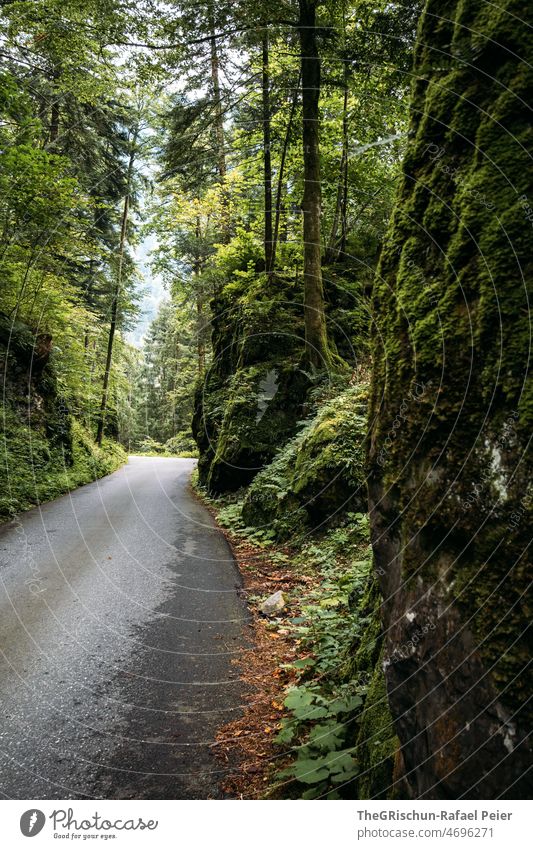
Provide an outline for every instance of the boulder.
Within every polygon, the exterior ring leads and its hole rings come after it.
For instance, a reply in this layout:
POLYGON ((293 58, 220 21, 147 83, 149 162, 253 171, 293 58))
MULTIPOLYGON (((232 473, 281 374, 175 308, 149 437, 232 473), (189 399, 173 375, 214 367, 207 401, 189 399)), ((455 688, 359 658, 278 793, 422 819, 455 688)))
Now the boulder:
POLYGON ((286 599, 284 593, 281 591, 277 591, 265 600, 260 606, 261 613, 266 616, 275 616, 286 608, 286 599))

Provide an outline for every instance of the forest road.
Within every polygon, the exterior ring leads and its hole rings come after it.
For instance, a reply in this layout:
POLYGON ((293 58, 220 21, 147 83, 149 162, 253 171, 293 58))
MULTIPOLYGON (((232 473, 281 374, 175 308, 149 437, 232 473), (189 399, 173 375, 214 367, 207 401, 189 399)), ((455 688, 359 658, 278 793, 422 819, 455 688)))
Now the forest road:
POLYGON ((195 460, 134 457, 116 473, 24 514, 0 529, 0 792, 4 798, 37 799, 104 798, 223 798, 220 784, 226 772, 212 750, 217 727, 238 715, 244 689, 233 661, 246 644, 247 608, 239 593, 241 579, 228 545, 209 514, 190 491, 189 480, 195 460))

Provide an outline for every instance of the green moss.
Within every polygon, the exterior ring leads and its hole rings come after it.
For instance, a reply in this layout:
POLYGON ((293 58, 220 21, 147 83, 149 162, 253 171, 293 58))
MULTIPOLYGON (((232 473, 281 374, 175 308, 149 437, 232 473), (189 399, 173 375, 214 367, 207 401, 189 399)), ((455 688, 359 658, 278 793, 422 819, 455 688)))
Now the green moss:
POLYGON ((89 483, 118 469, 127 459, 124 450, 114 442, 104 439, 102 447, 98 447, 84 428, 73 419, 71 423, 71 440, 67 451, 61 443, 54 444, 43 429, 28 425, 8 406, 5 411, 4 430, 1 440, 2 462, 0 469, 0 521, 10 518, 15 514, 37 504, 53 499, 79 486, 89 483))
POLYGON ((381 653, 375 666, 368 688, 356 743, 359 766, 358 795, 361 799, 394 798, 393 779, 395 759, 399 749, 399 742, 395 733, 386 690, 385 679, 382 667, 383 653, 381 653))
POLYGON ((347 510, 366 510, 365 469, 366 387, 354 386, 321 407, 318 412, 276 456, 272 463, 255 478, 244 501, 243 514, 246 523, 254 525, 268 525, 280 539, 288 537, 296 531, 307 532, 337 520, 347 510))
MULTIPOLYGON (((529 442, 533 421, 533 386, 526 364, 530 355, 531 227, 526 208, 533 196, 527 150, 533 141, 533 131, 519 102, 533 86, 526 29, 519 22, 522 6, 510 0, 494 11, 480 0, 467 3, 429 1, 419 30, 408 147, 393 220, 381 257, 374 293, 375 319, 373 392, 370 407, 370 489, 375 508, 376 551, 386 597, 393 587, 402 587, 387 611, 400 643, 407 632, 402 605, 431 600, 470 633, 490 683, 500 700, 502 714, 515 715, 529 728, 532 716, 525 692, 523 670, 531 649, 524 625, 532 616, 527 600, 532 470, 529 442), (419 398, 412 391, 416 384, 425 387, 419 398)), ((454 669, 464 648, 452 640, 442 648, 442 664, 454 669)), ((488 714, 475 723, 480 735, 491 726, 488 714)), ((404 731, 406 738, 420 730, 416 724, 404 731)), ((457 712, 457 725, 465 719, 457 712)))
MULTIPOLYGON (((202 385, 197 388, 193 426, 193 432, 199 448, 199 481, 213 493, 233 490, 250 482, 257 472, 270 462, 281 446, 297 432, 299 422, 304 416, 309 394, 322 375, 309 374, 306 369, 301 280, 287 273, 278 275, 272 283, 249 262, 239 264, 233 255, 228 280, 211 304, 213 314, 212 329, 213 362, 202 385), (277 392, 261 415, 257 416, 261 382, 271 371, 276 373, 277 392)), ((355 269, 327 269, 325 288, 332 355, 336 372, 350 373, 347 362, 353 366, 360 357, 367 355, 369 318, 363 283, 357 279, 355 269)))
POLYGON ((355 733, 356 756, 359 766, 357 793, 360 799, 397 797, 393 777, 395 762, 399 748, 389 704, 383 668, 384 656, 381 610, 382 596, 375 576, 372 572, 367 579, 365 588, 361 595, 351 600, 350 608, 355 618, 360 624, 360 632, 356 640, 346 649, 346 661, 343 668, 343 677, 347 680, 355 681, 359 687, 364 688, 366 695, 355 733))
POLYGON ((0 445, 0 520, 8 519, 18 512, 55 497, 112 472, 125 462, 127 457, 123 449, 112 440, 104 439, 102 446, 98 447, 83 426, 71 415, 66 402, 59 393, 50 353, 49 337, 38 338, 24 325, 5 325, 7 335, 3 334, 4 326, 0 320, 0 338, 7 346, 0 346, 0 364, 3 370, 4 401, 0 445))
POLYGON ((270 363, 260 365, 242 366, 230 379, 225 404, 207 477, 207 487, 213 493, 235 490, 248 483, 273 458, 278 446, 286 442, 293 435, 309 385, 309 378, 302 370, 288 363, 276 368, 270 363), (270 382, 273 386, 273 396, 264 401, 262 386, 270 382))

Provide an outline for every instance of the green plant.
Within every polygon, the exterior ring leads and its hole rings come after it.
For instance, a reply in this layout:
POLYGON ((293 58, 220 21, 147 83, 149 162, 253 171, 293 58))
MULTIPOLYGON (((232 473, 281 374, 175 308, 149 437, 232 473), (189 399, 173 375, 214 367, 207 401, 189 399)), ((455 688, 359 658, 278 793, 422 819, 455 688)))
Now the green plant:
POLYGON ((304 545, 294 558, 294 566, 320 572, 321 579, 307 592, 300 603, 301 614, 286 623, 304 656, 286 666, 296 673, 297 684, 288 690, 283 704, 289 715, 282 720, 277 742, 281 746, 291 745, 290 763, 277 773, 277 780, 307 786, 301 793, 302 798, 339 798, 339 788, 355 780, 359 771, 356 746, 356 730, 367 687, 366 680, 347 676, 344 660, 347 652, 361 634, 366 622, 353 608, 353 597, 362 595, 369 578, 371 562, 367 516, 359 513, 346 515, 345 524, 304 545))
POLYGON ((348 509, 362 508, 366 500, 364 446, 366 427, 366 386, 357 385, 347 389, 339 395, 322 403, 313 417, 300 423, 300 432, 280 450, 269 465, 256 476, 249 489, 243 504, 243 513, 246 525, 269 526, 274 532, 275 538, 282 540, 297 535, 303 538, 314 527, 322 528, 327 525, 337 523, 348 509))

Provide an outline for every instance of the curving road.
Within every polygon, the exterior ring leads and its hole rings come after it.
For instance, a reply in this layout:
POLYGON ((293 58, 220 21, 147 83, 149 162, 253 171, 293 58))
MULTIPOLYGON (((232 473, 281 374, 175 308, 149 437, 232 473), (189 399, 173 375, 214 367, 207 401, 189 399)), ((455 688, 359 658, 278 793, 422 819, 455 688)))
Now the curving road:
POLYGON ((243 695, 233 660, 243 646, 247 609, 239 594, 240 576, 225 540, 188 488, 193 460, 134 457, 120 471, 24 514, 0 530, 0 792, 4 798, 37 799, 78 798, 220 798, 221 767, 210 748, 218 725, 234 717, 243 695))

